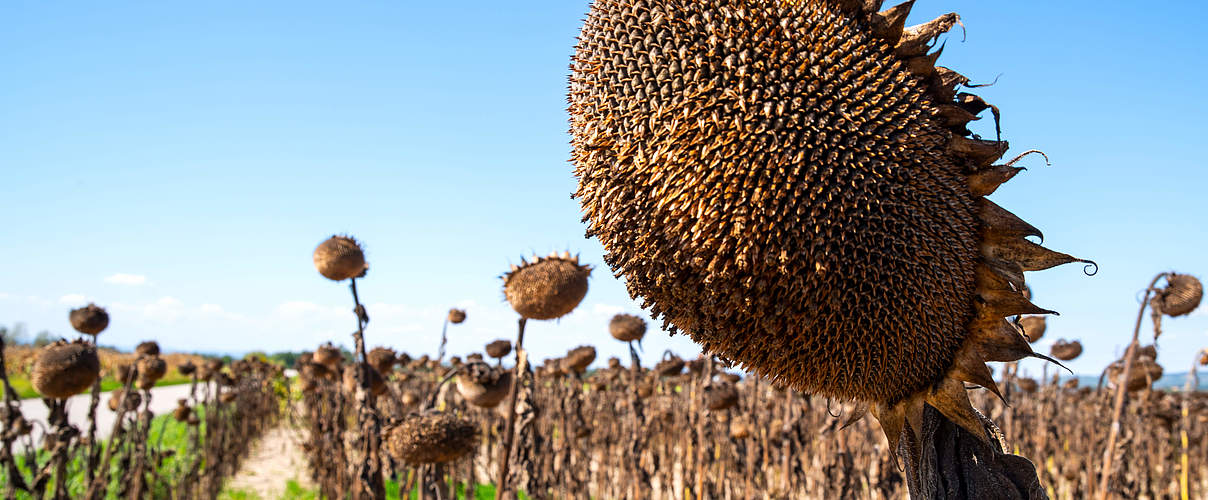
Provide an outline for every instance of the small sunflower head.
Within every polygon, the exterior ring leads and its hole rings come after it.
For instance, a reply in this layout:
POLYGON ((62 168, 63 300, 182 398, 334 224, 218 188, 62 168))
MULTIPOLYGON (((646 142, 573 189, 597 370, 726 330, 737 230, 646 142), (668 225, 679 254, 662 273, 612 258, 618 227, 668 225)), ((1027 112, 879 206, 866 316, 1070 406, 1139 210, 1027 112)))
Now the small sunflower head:
POLYGON ((1020 319, 1019 325, 1024 335, 1030 343, 1034 343, 1040 340, 1044 335, 1047 329, 1047 324, 1045 316, 1034 316, 1026 316, 1020 319))
POLYGON ((613 338, 623 342, 639 341, 643 338, 647 328, 646 322, 639 316, 621 313, 612 317, 609 324, 609 331, 613 338))
POLYGON ((520 266, 513 266, 511 270, 503 276, 505 297, 514 310, 526 319, 545 320, 557 319, 570 313, 577 307, 587 293, 591 266, 579 264, 578 257, 571 257, 569 253, 558 254, 554 253, 546 257, 534 257, 532 263, 522 259, 520 266))
POLYGON ((363 276, 367 271, 368 267, 362 247, 353 237, 335 235, 319 244, 314 251, 313 256, 314 265, 321 275, 333 281, 340 281, 363 276))
POLYGON ((566 371, 580 374, 584 373, 590 365, 596 358, 596 350, 593 346, 586 345, 575 348, 569 351, 564 359, 564 365, 568 370, 566 371))
POLYGON ((448 313, 447 317, 449 322, 453 324, 459 324, 465 321, 466 317, 466 312, 465 310, 453 308, 448 313))
POLYGON ((456 386, 459 392, 467 401, 476 406, 484 408, 495 408, 510 393, 512 382, 512 371, 495 368, 483 362, 472 362, 465 365, 461 372, 456 378, 456 386))
POLYGON ((105 309, 91 303, 84 307, 71 310, 69 314, 69 320, 73 328, 80 333, 92 335, 97 335, 107 328, 109 321, 109 317, 105 309))
POLYGON ((510 341, 505 339, 500 339, 491 342, 485 345, 485 350, 488 356, 498 359, 508 355, 512 349, 512 345, 510 341))
POLYGON ((160 347, 156 341, 145 341, 138 344, 135 349, 135 353, 140 356, 158 356, 160 353, 160 347))
POLYGON ((1060 339, 1053 344, 1050 349, 1050 354, 1055 358, 1062 361, 1070 361, 1075 359, 1081 355, 1083 351, 1083 347, 1079 340, 1069 341, 1064 339, 1060 339))
POLYGON ((1154 302, 1161 313, 1173 317, 1178 317, 1187 315, 1197 309, 1203 299, 1203 286, 1199 279, 1191 275, 1185 274, 1173 273, 1167 276, 1167 286, 1159 291, 1154 302))

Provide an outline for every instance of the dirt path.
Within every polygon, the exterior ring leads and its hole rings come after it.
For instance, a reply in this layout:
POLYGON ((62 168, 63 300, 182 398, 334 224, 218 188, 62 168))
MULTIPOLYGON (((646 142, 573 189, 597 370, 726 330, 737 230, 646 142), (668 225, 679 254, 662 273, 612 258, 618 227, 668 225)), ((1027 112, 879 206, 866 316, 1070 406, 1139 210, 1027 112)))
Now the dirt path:
POLYGON ((292 426, 283 418, 277 427, 268 431, 254 446, 250 455, 244 462, 239 472, 227 482, 226 490, 253 493, 261 499, 269 500, 282 498, 288 481, 295 480, 303 487, 309 489, 313 487, 306 472, 306 460, 300 443, 303 438, 302 431, 292 426))

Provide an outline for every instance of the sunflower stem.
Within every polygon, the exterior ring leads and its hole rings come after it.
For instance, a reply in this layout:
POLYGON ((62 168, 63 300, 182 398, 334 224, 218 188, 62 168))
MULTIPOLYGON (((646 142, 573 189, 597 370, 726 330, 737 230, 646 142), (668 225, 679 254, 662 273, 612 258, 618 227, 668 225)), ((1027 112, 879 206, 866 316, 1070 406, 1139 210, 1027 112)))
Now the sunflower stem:
POLYGON ((1099 500, 1104 500, 1108 497, 1109 485, 1112 474, 1114 452, 1120 429, 1120 420, 1126 396, 1128 381, 1132 370, 1134 354, 1138 346, 1139 335, 1146 308, 1149 306, 1150 298, 1158 282, 1169 274, 1164 272, 1155 276, 1147 288, 1139 309, 1132 338, 1124 355, 1124 365, 1117 383, 1107 444, 1104 450, 1103 455, 1099 481, 1095 498, 1099 500))
POLYGON ((518 333, 515 345, 516 357, 516 366, 514 367, 513 382, 507 402, 508 410, 499 460, 500 464, 497 479, 496 500, 503 500, 505 493, 508 489, 507 481, 509 464, 514 438, 514 431, 516 412, 516 404, 519 388, 522 381, 521 375, 525 358, 523 346, 523 342, 527 318, 521 317, 518 323, 518 333))

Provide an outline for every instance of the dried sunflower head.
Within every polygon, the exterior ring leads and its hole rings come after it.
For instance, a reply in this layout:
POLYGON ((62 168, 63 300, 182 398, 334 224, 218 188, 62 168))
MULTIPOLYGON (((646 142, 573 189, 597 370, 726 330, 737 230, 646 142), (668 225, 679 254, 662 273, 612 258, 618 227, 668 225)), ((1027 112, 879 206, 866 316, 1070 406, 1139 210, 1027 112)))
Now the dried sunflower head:
POLYGON ((71 310, 69 314, 69 320, 73 328, 77 331, 84 334, 97 335, 107 328, 109 321, 109 317, 106 310, 92 303, 84 307, 71 310))
POLYGON ((33 386, 43 397, 53 399, 65 399, 89 389, 100 374, 100 362, 95 346, 88 342, 81 340, 70 342, 60 340, 39 349, 30 377, 33 386))
POLYGON ((447 318, 449 322, 455 324, 459 324, 466 320, 466 312, 463 310, 454 308, 449 310, 447 318))
POLYGON ((1202 300, 1203 294, 1203 286, 1199 279, 1193 276, 1185 274, 1172 273, 1167 278, 1167 286, 1158 292, 1154 302, 1161 313, 1173 317, 1183 316, 1191 313, 1198 307, 1202 300))
POLYGON ((145 341, 138 344, 135 349, 135 354, 142 356, 158 356, 160 353, 160 347, 156 341, 145 341))
POLYGON ((461 457, 473 450, 478 436, 478 427, 469 421, 446 413, 429 413, 421 415, 414 415, 386 431, 385 447, 396 459, 409 464, 425 464, 449 462, 461 457))
POLYGON ((553 253, 546 257, 533 257, 532 263, 521 258, 521 265, 515 266, 503 276, 505 297, 514 310, 527 319, 544 320, 557 319, 573 311, 586 295, 591 267, 580 264, 577 256, 571 257, 568 251, 560 255, 553 253))
POLYGON ((1026 298, 1023 273, 1080 260, 1025 239, 1041 232, 985 198, 1020 171, 1013 161, 997 165, 1008 144, 974 137, 965 125, 991 106, 975 95, 957 91, 969 79, 936 63, 931 43, 960 19, 953 13, 917 26, 903 26, 913 1, 877 13, 880 1, 770 0, 754 3, 735 0, 595 0, 587 16, 572 63, 569 92, 573 161, 589 235, 602 241, 610 267, 672 333, 686 332, 709 353, 721 355, 781 384, 825 396, 864 403, 878 416, 894 450, 909 419, 918 422, 927 403, 978 437, 986 438, 985 428, 968 402, 965 381, 997 390, 984 362, 1017 360, 1035 354, 1009 316, 1050 313, 1026 298))
POLYGON ((512 346, 511 341, 504 339, 500 339, 491 342, 485 345, 485 350, 488 355, 493 358, 501 358, 507 355, 511 352, 512 346))
POLYGON ((645 320, 638 316, 627 314, 617 314, 610 320, 609 327, 610 334, 616 339, 623 342, 640 341, 644 336, 647 326, 645 320))
POLYGON ((1050 354, 1055 358, 1062 361, 1069 361, 1075 359, 1082 354, 1083 348, 1079 340, 1067 341, 1064 339, 1060 339, 1053 344, 1050 349, 1050 354))
POLYGON ((1025 316, 1019 320, 1019 325, 1022 330, 1024 335, 1030 343, 1034 343, 1041 339, 1047 330, 1047 323, 1045 317, 1041 316, 1025 316))
POLYGON ((596 350, 593 346, 583 345, 570 350, 564 360, 564 366, 568 369, 567 371, 580 374, 584 373, 596 357, 596 350))
POLYGON ((318 245, 313 254, 314 265, 321 275, 334 281, 341 281, 362 276, 366 273, 368 268, 363 251, 359 243, 351 237, 335 235, 318 245))
POLYGON ((467 364, 456 378, 456 386, 461 396, 475 406, 486 408, 492 408, 498 405, 510 392, 512 383, 512 371, 499 369, 482 362, 472 362, 467 364))

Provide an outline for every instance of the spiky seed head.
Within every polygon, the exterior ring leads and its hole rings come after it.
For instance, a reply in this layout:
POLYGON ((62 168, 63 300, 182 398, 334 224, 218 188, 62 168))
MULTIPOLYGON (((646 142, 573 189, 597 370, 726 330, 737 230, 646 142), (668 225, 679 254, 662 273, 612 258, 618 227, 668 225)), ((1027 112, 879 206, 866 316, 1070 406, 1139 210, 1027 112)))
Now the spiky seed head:
POLYGON ((92 335, 97 335, 107 328, 109 321, 109 317, 105 309, 98 306, 90 302, 87 306, 71 310, 69 314, 69 320, 73 328, 80 333, 92 335))
POLYGON ((1020 319, 1019 323, 1024 335, 1030 343, 1034 343, 1042 338, 1046 331, 1047 325, 1045 317, 1041 316, 1026 316, 1020 319))
POLYGON ((1024 377, 1026 378, 1021 378, 1015 379, 1016 384, 1022 392, 1029 394, 1035 393, 1039 386, 1037 381, 1033 379, 1024 377))
POLYGON ((353 237, 334 235, 317 246, 313 254, 314 265, 321 275, 333 281, 341 281, 352 278, 360 277, 365 274, 368 268, 363 251, 359 243, 353 237))
POLYGON ((503 276, 505 297, 514 310, 526 319, 545 320, 557 319, 573 311, 587 294, 591 266, 580 265, 577 257, 567 258, 555 255, 547 257, 534 257, 532 262, 522 261, 522 265, 513 269, 503 276))
POLYGON ((459 324, 465 321, 466 317, 466 313, 464 310, 455 308, 449 310, 448 317, 448 322, 455 324, 459 324))
POLYGON ((610 319, 609 328, 609 332, 614 338, 623 342, 639 341, 643 338, 647 328, 645 320, 638 316, 627 314, 617 314, 610 319))
POLYGON ((141 356, 158 356, 160 353, 160 347, 156 341, 145 341, 140 343, 136 346, 135 353, 141 356))
POLYGON ((510 393, 513 378, 511 371, 497 369, 483 362, 472 362, 465 365, 461 372, 456 378, 456 386, 461 396, 475 406, 486 408, 494 408, 510 393))
POLYGON ((1050 349, 1050 354, 1055 358, 1062 361, 1070 361, 1080 356, 1083 351, 1083 347, 1079 340, 1067 341, 1064 339, 1060 339, 1053 344, 1050 349))
POLYGON ((90 388, 100 374, 100 362, 95 346, 88 342, 81 340, 70 342, 59 340, 40 349, 35 359, 30 379, 35 390, 45 398, 56 399, 64 399, 80 393, 90 388))
POLYGON ((736 384, 741 381, 741 377, 739 374, 726 372, 721 374, 721 378, 726 381, 732 384, 736 384))
POLYGON ((568 370, 578 374, 583 374, 586 370, 595 359, 597 354, 596 350, 593 346, 585 345, 569 350, 565 359, 565 366, 568 370))
POLYGON ((511 352, 512 346, 511 342, 505 339, 500 339, 491 342, 485 345, 485 350, 488 355, 493 358, 501 358, 507 355, 511 352))
POLYGON ((777 382, 820 395, 869 403, 895 449, 902 430, 928 403, 977 436, 987 435, 969 404, 963 382, 993 386, 984 362, 1018 360, 1033 353, 1008 316, 1048 313, 1023 297, 1023 273, 1079 260, 1028 241, 1040 231, 985 198, 1021 170, 1012 163, 994 165, 1008 145, 973 137, 965 125, 990 106, 977 96, 956 91, 968 78, 936 65, 929 43, 959 21, 954 13, 915 27, 902 26, 913 2, 877 13, 880 2, 770 1, 755 5, 735 0, 597 0, 592 3, 573 58, 569 92, 573 161, 589 235, 602 241, 610 267, 672 333, 686 332, 709 353, 719 354, 777 382))
POLYGON ((1201 281, 1193 275, 1173 273, 1167 277, 1167 286, 1158 293, 1156 301, 1161 313, 1173 317, 1185 316, 1197 309, 1202 300, 1203 294, 1203 287, 1201 281))
POLYGON ((478 427, 469 421, 446 413, 429 413, 412 416, 387 431, 385 443, 388 450, 395 458, 405 463, 414 465, 423 464, 446 463, 457 459, 471 452, 477 440, 478 427))

